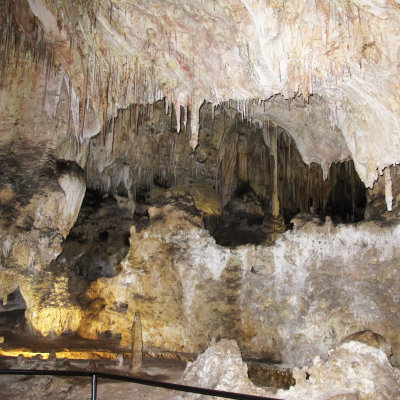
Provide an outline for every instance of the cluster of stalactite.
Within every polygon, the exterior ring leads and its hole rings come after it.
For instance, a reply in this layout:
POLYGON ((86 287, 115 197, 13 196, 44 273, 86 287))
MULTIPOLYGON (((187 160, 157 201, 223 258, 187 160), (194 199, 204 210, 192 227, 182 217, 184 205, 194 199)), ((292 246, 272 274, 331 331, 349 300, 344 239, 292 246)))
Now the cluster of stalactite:
POLYGON ((248 130, 248 125, 235 122, 236 132, 230 135, 223 143, 219 155, 222 157, 219 180, 223 206, 227 203, 231 197, 239 182, 248 182, 251 187, 263 201, 265 212, 273 215, 282 214, 287 221, 298 212, 314 212, 322 218, 327 215, 331 216, 334 221, 347 222, 355 222, 363 219, 366 202, 366 190, 357 173, 351 160, 331 165, 328 178, 324 180, 321 166, 314 163, 308 165, 303 162, 294 142, 290 135, 281 128, 275 125, 267 123, 262 127, 253 126, 253 130, 248 130))
MULTIPOLYGON (((266 122, 263 126, 249 124, 245 118, 250 116, 249 105, 234 105, 238 112, 228 102, 216 107, 210 104, 204 105, 200 111, 200 146, 193 152, 186 146, 192 133, 186 122, 193 118, 188 109, 178 104, 175 108, 166 98, 153 104, 138 104, 154 102, 162 94, 153 82, 151 69, 143 72, 138 63, 135 71, 127 69, 125 81, 111 58, 97 59, 95 51, 85 51, 94 57, 85 56, 77 40, 79 31, 89 34, 95 27, 99 4, 96 0, 88 3, 80 1, 73 7, 56 0, 59 21, 66 16, 68 21, 73 21, 74 31, 69 33, 69 48, 71 57, 81 57, 83 84, 74 91, 72 85, 74 71, 66 71, 65 78, 69 86, 69 122, 79 143, 82 139, 86 111, 90 103, 98 115, 103 116, 102 135, 91 141, 90 150, 86 171, 89 188, 97 189, 104 193, 121 193, 130 197, 141 187, 149 188, 155 183, 164 187, 182 184, 186 185, 201 180, 208 180, 219 194, 222 208, 228 203, 240 183, 247 182, 263 202, 266 213, 283 215, 287 220, 296 213, 313 210, 321 216, 329 214, 341 221, 356 221, 362 219, 365 205, 365 188, 359 179, 351 161, 332 165, 328 179, 323 181, 321 167, 316 164, 306 165, 302 160, 291 137, 282 129, 266 122), (121 97, 121 89, 137 101, 125 109, 119 109, 116 99, 121 97)), ((46 77, 59 68, 55 60, 56 48, 28 8, 16 9, 10 1, 0 3, 0 21, 4 28, 1 33, 0 58, 4 60, 0 68, 0 85, 4 85, 4 79, 12 69, 43 63, 46 69, 46 77)), ((113 16, 111 5, 110 14, 110 24, 113 16)))
POLYGON ((303 163, 294 143, 290 136, 284 132, 279 135, 278 147, 279 198, 281 202, 282 213, 289 217, 299 212, 307 212, 312 211, 318 214, 321 218, 326 215, 330 215, 334 221, 347 222, 356 222, 363 219, 366 205, 366 190, 355 169, 352 160, 331 164, 328 178, 324 181, 322 170, 320 165, 311 162, 309 166, 303 163))
POLYGON ((166 188, 176 185, 190 186, 205 181, 218 193, 222 208, 228 204, 238 187, 244 183, 254 190, 262 204, 265 214, 284 216, 287 221, 298 212, 314 212, 322 218, 329 214, 335 221, 352 222, 363 219, 365 206, 365 187, 358 177, 351 160, 331 165, 329 176, 324 180, 321 166, 313 163, 309 165, 304 163, 291 136, 278 126, 268 123, 263 126, 255 125, 243 120, 240 114, 226 103, 215 109, 210 103, 200 109, 200 145, 194 153, 187 148, 188 131, 184 129, 178 134, 176 130, 176 111, 164 100, 148 106, 131 106, 119 112, 113 123, 109 123, 105 136, 92 139, 86 172, 88 187, 104 193, 117 193, 131 197, 139 190, 151 188, 154 184, 166 188))
POLYGON ((0 88, 6 83, 5 78, 13 75, 13 71, 17 70, 19 71, 43 64, 46 68, 47 76, 54 67, 54 48, 41 26, 36 23, 33 15, 28 12, 21 12, 19 18, 24 20, 24 30, 18 22, 15 15, 15 8, 11 6, 8 0, 0 3, 0 23, 2 27, 0 34, 0 59, 2 60, 0 64, 0 88))

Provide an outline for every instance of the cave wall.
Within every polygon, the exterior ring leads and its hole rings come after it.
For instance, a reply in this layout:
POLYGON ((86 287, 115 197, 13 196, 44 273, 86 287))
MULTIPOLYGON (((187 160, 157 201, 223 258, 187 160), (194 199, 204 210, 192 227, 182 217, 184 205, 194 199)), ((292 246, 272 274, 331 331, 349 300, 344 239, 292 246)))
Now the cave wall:
POLYGON ((232 250, 216 245, 214 240, 201 225, 201 216, 195 213, 192 200, 188 198, 170 199, 167 205, 150 207, 151 222, 148 227, 139 231, 132 227, 130 252, 121 264, 119 274, 112 278, 100 278, 92 284, 86 295, 87 317, 83 318, 79 331, 83 337, 95 338, 105 330, 122 333, 122 343, 130 344, 130 329, 135 311, 141 312, 144 345, 146 349, 152 349, 198 353, 219 338, 237 339, 244 356, 298 365, 309 362, 312 354, 323 354, 351 333, 370 328, 386 337, 393 347, 394 362, 398 364, 399 350, 399 299, 397 291, 399 284, 397 270, 399 262, 398 244, 400 237, 398 225, 386 226, 373 222, 334 226, 330 221, 323 223, 316 217, 301 214, 293 220, 296 228, 283 234, 274 245, 244 245, 232 250))
POLYGON ((85 161, 87 144, 79 144, 67 128, 70 117, 68 80, 61 69, 55 69, 44 38, 37 48, 32 49, 30 39, 16 24, 11 18, 4 26, 10 35, 10 42, 2 44, 2 52, 6 44, 9 51, 2 63, 0 97, 0 148, 2 167, 0 179, 1 273, 0 296, 4 299, 18 287, 26 303, 26 317, 29 323, 28 327, 48 334, 51 330, 60 334, 66 329, 63 314, 70 315, 71 309, 67 274, 50 268, 51 263, 62 251, 62 243, 77 218, 86 188, 83 166, 85 161))
MULTIPOLYGON (((16 82, 12 73, 7 74, 12 83, 2 88, 2 111, 9 117, 2 121, 2 154, 6 167, 2 175, 2 298, 19 287, 26 304, 26 318, 33 331, 45 336, 76 332, 83 337, 95 339, 107 332, 121 336, 122 343, 129 346, 133 314, 139 309, 142 316, 144 345, 148 349, 199 353, 217 338, 226 337, 237 339, 245 355, 300 365, 307 361, 311 354, 322 353, 353 331, 370 328, 390 339, 398 358, 396 276, 398 231, 396 224, 380 226, 373 221, 347 226, 321 222, 319 218, 299 217, 294 230, 286 233, 273 245, 245 246, 234 249, 220 247, 203 227, 203 213, 220 213, 242 177, 240 159, 244 150, 248 154, 247 179, 261 199, 270 197, 271 156, 263 130, 248 123, 230 107, 214 110, 214 121, 211 106, 205 106, 200 137, 205 139, 195 154, 189 152, 185 144, 187 131, 177 134, 173 112, 165 113, 165 101, 140 110, 136 120, 136 107, 122 111, 103 134, 78 140, 70 118, 71 102, 65 77, 46 71, 46 65, 35 65, 16 82), (86 185, 81 167, 85 168, 87 184, 105 194, 119 193, 129 199, 130 192, 145 187, 154 204, 147 205, 148 225, 144 227, 132 223, 129 254, 116 269, 116 276, 98 278, 90 284, 56 259, 62 250, 62 238, 66 236, 76 219, 86 185), (326 322, 327 311, 332 317, 326 322)), ((280 167, 282 182, 290 177, 300 190, 311 179, 317 182, 311 192, 320 193, 324 184, 321 168, 306 166, 290 137, 280 131, 280 167)), ((381 185, 373 196, 382 204, 385 187, 381 185)), ((312 209, 306 195, 300 205, 301 211, 308 212, 312 209)), ((280 185, 281 196, 298 197, 280 185)))
MULTIPOLYGON (((335 225, 328 219, 323 223, 317 216, 301 215, 294 220, 294 229, 285 233, 272 245, 247 245, 232 249, 218 246, 203 225, 203 214, 219 215, 232 196, 240 180, 246 180, 267 208, 271 197, 271 152, 267 145, 269 132, 279 128, 280 199, 288 214, 324 210, 336 185, 337 170, 344 168, 351 184, 359 185, 348 154, 356 155, 356 168, 364 182, 370 183, 384 166, 397 160, 391 152, 381 160, 368 145, 364 151, 351 143, 360 135, 369 142, 364 130, 354 130, 350 136, 344 135, 349 151, 338 129, 330 127, 329 152, 321 158, 324 140, 318 141, 320 151, 313 159, 306 151, 319 136, 315 130, 321 117, 326 129, 330 106, 293 101, 292 112, 303 113, 288 123, 291 113, 287 99, 276 99, 261 105, 268 118, 255 125, 246 120, 249 104, 254 107, 254 120, 259 118, 257 103, 203 105, 198 118, 200 143, 194 152, 187 144, 194 131, 188 121, 196 121, 197 114, 165 99, 149 105, 134 106, 114 101, 106 94, 97 102, 82 95, 89 82, 81 81, 75 58, 66 70, 64 56, 79 53, 78 47, 60 47, 65 53, 53 58, 43 30, 31 15, 17 14, 24 32, 11 17, 7 19, 2 51, 6 48, 7 62, 2 70, 0 97, 0 154, 2 162, 0 197, 1 206, 0 235, 1 244, 0 297, 5 297, 19 288, 26 304, 26 318, 33 333, 45 336, 73 332, 94 340, 107 331, 120 336, 123 344, 129 345, 133 314, 139 309, 142 316, 145 348, 172 351, 201 352, 214 340, 225 337, 237 339, 245 355, 300 365, 316 354, 320 354, 352 332, 368 328, 384 335, 393 345, 395 362, 399 363, 398 279, 396 274, 398 266, 398 170, 391 167, 395 213, 386 213, 385 183, 382 175, 369 194, 368 216, 382 222, 363 222, 353 225, 335 225), (143 193, 158 200, 144 206, 148 225, 131 224, 129 254, 116 268, 116 275, 88 282, 57 260, 62 250, 62 243, 78 216, 86 185, 105 195, 118 195, 130 200, 143 193), (294 132, 295 121, 302 121, 309 112, 311 116, 310 136, 299 138, 306 128, 294 132), (348 161, 344 166, 328 166, 335 160, 348 161), (276 106, 280 112, 267 111, 276 106), (267 122, 274 117, 278 124, 267 122)), ((114 74, 113 89, 118 86, 114 74)))

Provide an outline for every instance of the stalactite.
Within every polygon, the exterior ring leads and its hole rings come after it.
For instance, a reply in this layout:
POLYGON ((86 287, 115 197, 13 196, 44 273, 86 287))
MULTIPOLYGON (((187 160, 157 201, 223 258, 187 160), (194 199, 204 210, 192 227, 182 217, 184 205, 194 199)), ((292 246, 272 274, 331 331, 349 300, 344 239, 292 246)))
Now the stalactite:
POLYGON ((203 102, 203 101, 199 96, 195 95, 192 97, 191 118, 190 124, 191 128, 191 133, 190 146, 194 152, 198 144, 199 138, 199 118, 200 108, 203 102))
POLYGON ((393 200, 392 185, 392 180, 390 172, 390 167, 386 167, 384 170, 385 188, 385 199, 388 211, 392 211, 393 200))
POLYGON ((110 132, 111 136, 111 151, 113 154, 114 150, 114 134, 115 116, 115 102, 113 98, 112 101, 112 111, 111 124, 111 128, 110 132))
POLYGON ((108 115, 107 117, 108 109, 108 103, 110 84, 110 72, 108 72, 105 87, 103 91, 103 144, 104 146, 106 142, 107 126, 107 121, 108 115))
POLYGON ((42 107, 46 106, 45 105, 45 101, 47 93, 47 88, 48 82, 50 75, 50 69, 49 62, 46 62, 45 75, 45 83, 43 96, 42 103, 42 107))
POLYGON ((140 104, 137 98, 137 103, 135 105, 135 131, 136 135, 139 135, 139 131, 140 113, 140 104))
POLYGON ((60 70, 57 75, 57 86, 55 100, 55 105, 53 115, 53 117, 56 117, 57 110, 60 99, 62 88, 64 80, 64 71, 62 70, 60 70))
POLYGON ((165 106, 165 114, 168 115, 169 113, 169 105, 168 98, 166 97, 164 98, 165 106))
MULTIPOLYGON (((89 75, 88 77, 89 71, 89 66, 87 63, 86 67, 86 71, 84 74, 84 84, 82 96, 81 106, 81 110, 80 115, 81 115, 80 128, 80 141, 83 141, 84 131, 84 127, 85 123, 87 106, 88 98, 87 92, 88 90, 88 83, 89 75)), ((84 69, 84 62, 82 59, 82 66, 84 69)))
POLYGON ((0 3, 0 23, 3 28, 0 31, 0 60, 2 60, 0 64, 0 86, 3 86, 7 74, 11 71, 17 69, 21 71, 31 68, 32 64, 36 69, 40 64, 43 61, 50 70, 54 64, 53 44, 48 39, 47 35, 44 35, 41 28, 39 28, 33 15, 29 15, 26 28, 27 32, 23 30, 15 19, 12 2, 4 1, 0 3), (20 62, 20 55, 21 51, 24 57, 23 62, 20 62))
POLYGON ((228 202, 236 186, 236 174, 235 174, 237 158, 237 143, 239 136, 236 132, 226 136, 221 144, 218 157, 221 161, 221 171, 219 179, 221 183, 220 189, 222 205, 223 207, 228 202))
POLYGON ((176 132, 179 133, 180 133, 181 127, 181 123, 180 119, 181 115, 181 106, 179 102, 179 101, 174 104, 175 117, 176 121, 176 132))
POLYGON ((70 132, 71 116, 72 111, 71 110, 71 100, 72 84, 71 82, 65 74, 64 79, 66 83, 68 94, 68 103, 69 101, 68 113, 67 132, 70 132))
POLYGON ((184 108, 184 118, 183 122, 185 130, 186 130, 187 126, 188 111, 188 107, 186 105, 184 108))

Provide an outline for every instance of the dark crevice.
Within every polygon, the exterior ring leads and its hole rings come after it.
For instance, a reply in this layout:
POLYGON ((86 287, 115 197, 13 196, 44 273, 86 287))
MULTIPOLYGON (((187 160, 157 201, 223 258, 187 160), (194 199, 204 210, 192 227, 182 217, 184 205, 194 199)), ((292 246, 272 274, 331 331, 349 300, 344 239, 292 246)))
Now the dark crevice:
POLYGON ((129 249, 129 231, 132 221, 129 210, 121 206, 119 202, 111 196, 104 197, 95 191, 87 190, 77 221, 63 244, 63 252, 59 257, 57 261, 87 280, 92 281, 101 277, 113 277, 119 272, 117 267, 127 254, 129 249))

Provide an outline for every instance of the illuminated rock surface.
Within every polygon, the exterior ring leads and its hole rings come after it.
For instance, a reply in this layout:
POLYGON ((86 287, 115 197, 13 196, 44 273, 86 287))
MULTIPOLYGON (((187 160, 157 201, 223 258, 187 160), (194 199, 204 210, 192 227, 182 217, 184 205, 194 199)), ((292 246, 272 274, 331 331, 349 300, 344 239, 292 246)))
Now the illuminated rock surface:
POLYGON ((218 246, 206 230, 201 227, 201 219, 189 198, 175 199, 171 197, 165 206, 149 208, 150 222, 147 227, 137 231, 132 227, 130 252, 119 268, 119 273, 114 277, 97 279, 86 293, 87 313, 79 329, 80 335, 91 339, 108 330, 122 334, 122 343, 130 343, 130 329, 134 312, 139 309, 142 319, 144 347, 196 353, 207 348, 211 341, 225 336, 237 340, 245 356, 301 366, 317 354, 323 354, 349 334, 368 328, 385 336, 393 347, 394 361, 398 363, 399 352, 398 331, 400 327, 397 316, 399 280, 392 267, 398 265, 399 226, 364 222, 354 225, 334 225, 330 222, 321 222, 308 216, 299 216, 293 220, 295 227, 281 236, 274 245, 244 245, 234 249, 218 246))
MULTIPOLYGON (((398 1, 309 1, 215 0, 134 1, 7 0, 0 3, 0 128, 0 313, 24 312, 25 318, 14 325, 22 337, 82 338, 130 347, 132 320, 140 311, 144 351, 175 357, 200 354, 218 339, 235 339, 244 357, 300 367, 325 354, 349 335, 369 328, 385 337, 393 350, 392 363, 400 365, 399 311, 400 213, 400 141, 399 42, 400 10, 398 1), (87 203, 91 194, 97 201, 87 203)), ((348 360, 352 353, 367 380, 379 363, 390 387, 399 385, 378 351, 349 343, 336 348, 327 364, 313 366, 310 380, 301 381, 286 395, 301 396, 302 390, 325 390, 318 374, 333 374, 337 359, 348 360)), ((355 383, 359 395, 342 393, 330 380, 331 396, 363 398, 376 395, 355 383)), ((392 399, 398 395, 370 385, 372 392, 392 399)))
MULTIPOLYGON (((188 364, 182 378, 184 384, 191 386, 195 386, 235 392, 268 396, 273 392, 255 387, 250 381, 247 374, 247 366, 242 360, 240 350, 236 342, 232 340, 223 340, 213 345, 197 358, 195 362, 188 364)), ((199 395, 185 395, 175 397, 178 399, 200 399, 206 397, 199 395)))

